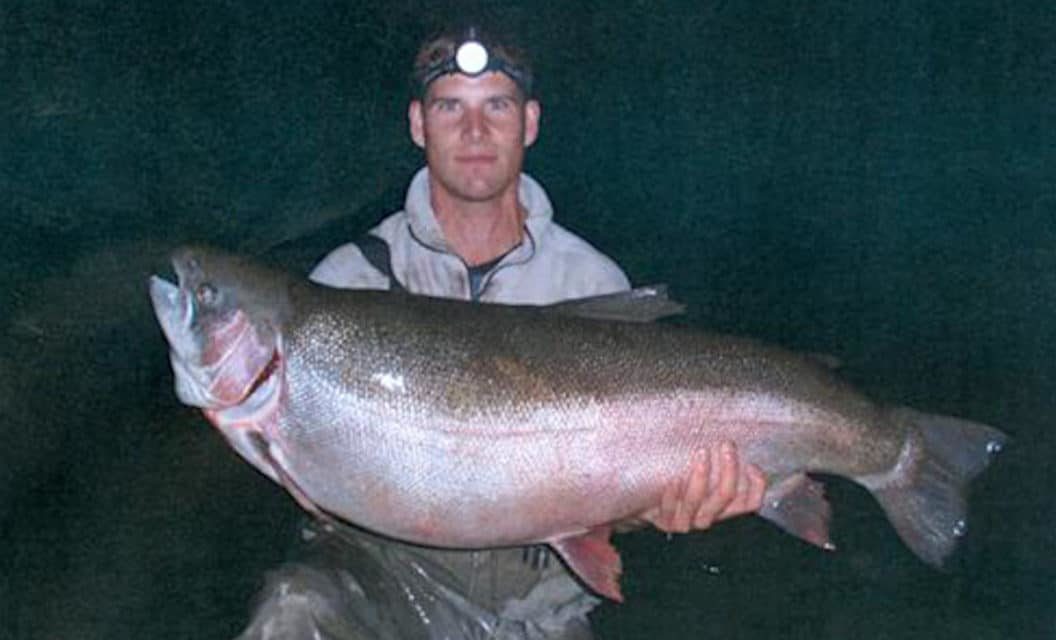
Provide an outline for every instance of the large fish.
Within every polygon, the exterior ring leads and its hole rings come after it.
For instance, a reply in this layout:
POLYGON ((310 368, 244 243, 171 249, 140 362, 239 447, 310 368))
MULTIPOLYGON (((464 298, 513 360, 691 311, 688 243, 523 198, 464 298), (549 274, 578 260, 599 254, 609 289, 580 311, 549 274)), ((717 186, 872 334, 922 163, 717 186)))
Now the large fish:
POLYGON ((483 305, 384 292, 329 289, 210 249, 180 249, 172 257, 178 285, 153 276, 150 287, 155 313, 168 340, 179 399, 202 410, 244 459, 287 489, 304 508, 323 516, 333 515, 381 534, 425 545, 464 548, 549 543, 588 585, 605 596, 619 600, 620 558, 609 542, 610 529, 659 504, 664 486, 684 474, 693 451, 723 439, 735 441, 743 458, 761 467, 769 480, 762 516, 813 544, 829 548, 829 506, 810 471, 849 477, 873 492, 905 543, 926 562, 941 566, 966 528, 965 484, 987 466, 1006 439, 1000 431, 984 425, 903 408, 878 406, 846 384, 816 359, 752 341, 659 324, 583 318, 657 302, 636 302, 634 293, 547 308, 483 305))

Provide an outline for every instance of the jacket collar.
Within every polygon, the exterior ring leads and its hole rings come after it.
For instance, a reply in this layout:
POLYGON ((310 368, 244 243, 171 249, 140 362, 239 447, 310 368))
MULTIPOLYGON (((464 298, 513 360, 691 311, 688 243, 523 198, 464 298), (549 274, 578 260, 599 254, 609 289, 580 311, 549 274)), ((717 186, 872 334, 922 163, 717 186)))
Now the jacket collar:
MULTIPOLYGON (((451 253, 439 226, 430 202, 430 196, 428 168, 424 167, 414 175, 407 192, 404 209, 407 213, 412 234, 417 241, 434 250, 451 253)), ((508 254, 506 262, 512 259, 525 259, 532 254, 552 221, 553 213, 551 202, 542 186, 527 174, 520 174, 519 199, 527 212, 525 223, 526 231, 525 238, 520 245, 508 254)))

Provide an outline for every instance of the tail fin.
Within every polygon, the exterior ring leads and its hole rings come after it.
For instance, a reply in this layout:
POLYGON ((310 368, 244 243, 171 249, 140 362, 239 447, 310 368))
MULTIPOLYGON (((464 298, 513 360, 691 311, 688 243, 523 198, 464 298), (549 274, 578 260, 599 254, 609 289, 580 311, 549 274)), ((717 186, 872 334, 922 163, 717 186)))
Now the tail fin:
POLYGON ((859 479, 876 497, 902 539, 923 561, 940 568, 953 551, 957 542, 967 531, 967 522, 965 493, 968 483, 988 466, 1007 441, 1007 436, 997 429, 978 423, 951 417, 928 414, 905 408, 891 409, 892 420, 909 426, 909 433, 897 464, 890 472, 859 479))

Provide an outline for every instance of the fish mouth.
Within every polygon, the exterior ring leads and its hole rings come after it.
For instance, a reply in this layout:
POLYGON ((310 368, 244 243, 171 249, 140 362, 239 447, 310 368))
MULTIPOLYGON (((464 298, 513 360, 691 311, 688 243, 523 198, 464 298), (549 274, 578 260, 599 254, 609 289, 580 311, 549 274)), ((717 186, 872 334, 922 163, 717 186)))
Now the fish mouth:
POLYGON ((191 291, 196 281, 201 279, 201 268, 191 248, 179 248, 171 254, 170 263, 172 271, 175 275, 174 282, 156 275, 151 275, 149 281, 149 290, 154 312, 167 338, 174 347, 191 345, 185 344, 193 330, 192 325, 195 315, 195 302, 191 291))
POLYGON ((200 340, 192 325, 194 313, 192 296, 182 287, 156 275, 151 275, 149 282, 149 291, 155 315, 170 348, 170 363, 175 374, 176 392, 181 401, 188 405, 204 408, 211 406, 211 399, 205 390, 207 386, 202 384, 199 368, 196 364, 201 351, 200 340))
POLYGON ((175 349, 184 344, 190 335, 193 315, 193 302, 191 297, 185 289, 156 275, 151 275, 149 281, 149 289, 151 301, 155 314, 166 337, 175 349))

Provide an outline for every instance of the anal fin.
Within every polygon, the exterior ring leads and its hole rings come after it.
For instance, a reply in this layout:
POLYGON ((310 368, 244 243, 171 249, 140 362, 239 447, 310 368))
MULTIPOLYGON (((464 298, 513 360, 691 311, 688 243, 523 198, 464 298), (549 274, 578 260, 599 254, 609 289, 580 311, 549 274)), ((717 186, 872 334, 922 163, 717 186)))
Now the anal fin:
POLYGON ((786 477, 767 490, 759 515, 775 524, 783 530, 812 544, 827 550, 835 550, 835 545, 830 541, 829 526, 831 515, 831 506, 825 498, 823 485, 801 473, 786 477))
POLYGON ((619 579, 622 569, 622 563, 619 554, 609 541, 612 527, 605 525, 576 536, 548 541, 575 574, 595 592, 614 601, 622 602, 623 598, 620 590, 619 579))

